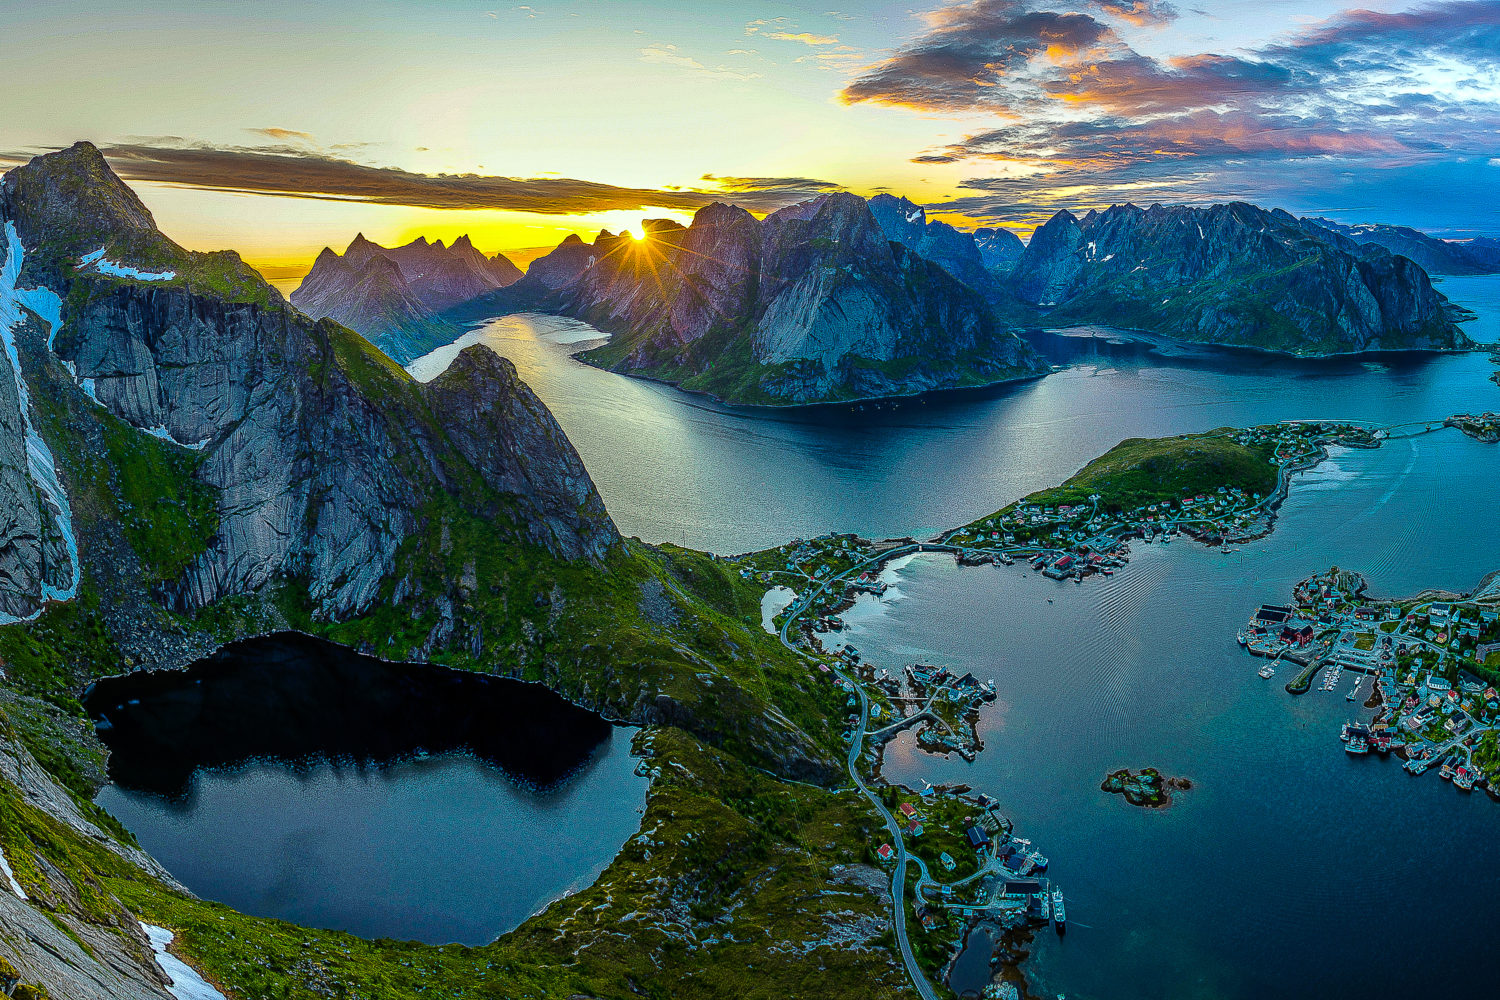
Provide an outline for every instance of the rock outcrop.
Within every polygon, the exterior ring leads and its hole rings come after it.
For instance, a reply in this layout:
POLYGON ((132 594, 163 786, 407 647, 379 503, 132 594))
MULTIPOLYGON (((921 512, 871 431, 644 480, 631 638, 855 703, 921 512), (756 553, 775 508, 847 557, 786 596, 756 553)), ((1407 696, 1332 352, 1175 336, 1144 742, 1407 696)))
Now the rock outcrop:
POLYGON ((957 280, 982 293, 991 293, 994 279, 977 244, 975 235, 961 231, 946 223, 927 220, 925 209, 903 197, 881 194, 869 199, 870 211, 889 240, 899 243, 919 256, 938 264, 957 280))
POLYGON ((292 303, 313 318, 330 318, 365 336, 402 365, 459 337, 461 330, 436 314, 518 280, 522 272, 502 255, 487 259, 464 235, 450 246, 420 238, 401 247, 385 248, 358 234, 342 255, 324 247, 307 277, 291 296, 292 303))
POLYGON ((1468 345, 1453 321, 1453 311, 1422 269, 1408 259, 1381 251, 1356 253, 1312 233, 1288 213, 1235 203, 1207 208, 1117 206, 1079 218, 1062 211, 1037 230, 1011 275, 1011 286, 1018 298, 1038 310, 1047 324, 1096 323, 1139 329, 1192 341, 1319 354, 1385 349, 1453 349, 1468 345))
MULTIPOLYGON (((993 382, 1043 370, 1034 352, 995 322, 982 295, 938 264, 888 237, 864 199, 839 193, 780 210, 760 222, 742 208, 717 203, 700 210, 689 227, 663 221, 648 222, 645 241, 604 232, 591 244, 573 237, 532 265, 526 277, 488 303, 490 308, 539 308, 579 317, 616 336, 584 358, 618 371, 663 379, 734 402, 796 404, 896 395, 993 382)), ((982 274, 978 253, 969 241, 967 260, 982 274)))

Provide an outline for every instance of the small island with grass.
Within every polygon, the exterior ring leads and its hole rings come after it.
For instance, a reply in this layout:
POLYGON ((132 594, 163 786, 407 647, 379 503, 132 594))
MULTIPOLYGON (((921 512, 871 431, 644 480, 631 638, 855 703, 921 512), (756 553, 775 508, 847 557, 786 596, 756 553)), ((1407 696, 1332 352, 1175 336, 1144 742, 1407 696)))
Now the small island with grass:
POLYGON ((1171 804, 1174 792, 1184 791, 1193 787, 1191 781, 1184 777, 1165 777, 1156 768, 1146 767, 1137 774, 1125 767, 1109 774, 1100 786, 1102 791, 1123 795, 1129 804, 1145 808, 1163 808, 1171 804))

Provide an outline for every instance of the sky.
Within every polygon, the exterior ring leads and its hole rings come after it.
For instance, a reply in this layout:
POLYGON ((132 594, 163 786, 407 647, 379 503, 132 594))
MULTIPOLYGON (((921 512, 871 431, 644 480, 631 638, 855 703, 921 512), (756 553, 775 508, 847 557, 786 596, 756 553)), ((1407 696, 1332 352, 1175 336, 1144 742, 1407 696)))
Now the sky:
POLYGON ((1059 209, 1240 200, 1343 221, 1403 223, 1455 238, 1500 232, 1500 1, 1348 6, 1316 0, 916 0, 557 2, 323 0, 319 4, 201 0, 43 3, 0 0, 5 87, 0 118, 0 166, 86 138, 98 145, 176 240, 194 249, 234 248, 268 273, 304 270, 324 244, 342 249, 357 231, 384 244, 468 234, 488 252, 550 247, 569 234, 638 228, 643 216, 687 220, 713 199, 734 202, 761 213, 832 190, 905 195, 959 226, 1006 225, 1025 235, 1059 209))

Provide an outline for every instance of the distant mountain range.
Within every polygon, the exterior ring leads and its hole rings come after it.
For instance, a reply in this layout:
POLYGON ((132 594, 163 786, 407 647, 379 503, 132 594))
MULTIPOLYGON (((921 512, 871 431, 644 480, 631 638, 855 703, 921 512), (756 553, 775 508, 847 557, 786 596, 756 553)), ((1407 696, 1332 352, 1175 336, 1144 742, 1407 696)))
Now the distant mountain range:
POLYGON ((1407 257, 1433 275, 1471 275, 1500 273, 1500 239, 1483 238, 1461 241, 1439 239, 1409 227, 1373 224, 1347 225, 1323 218, 1307 218, 1301 220, 1343 237, 1362 247, 1374 246, 1407 257))
POLYGON ((330 318, 360 333, 394 359, 404 364, 458 338, 460 329, 438 314, 459 304, 512 283, 522 276, 520 269, 502 255, 487 259, 464 235, 450 246, 420 238, 401 247, 386 248, 357 234, 342 256, 327 247, 320 253, 310 273, 290 297, 291 302, 313 318, 330 318))
POLYGON ((666 221, 649 222, 645 241, 604 232, 591 244, 572 236, 551 254, 534 262, 523 280, 479 306, 505 304, 575 315, 614 335, 609 343, 585 354, 585 359, 613 370, 657 378, 734 402, 783 405, 869 398, 985 384, 1047 370, 1037 353, 996 321, 984 294, 993 282, 970 235, 922 218, 921 209, 895 199, 866 200, 842 192, 798 204, 758 220, 741 208, 716 203, 699 211, 688 228, 666 221))
POLYGON ((1453 349, 1469 344, 1453 321, 1458 313, 1434 287, 1420 265, 1375 246, 1361 246, 1279 210, 1270 211, 1240 202, 1203 208, 1122 205, 1077 217, 1064 210, 1038 229, 1011 274, 1008 285, 1020 301, 1035 310, 1039 322, 1054 326, 1093 323, 1143 330, 1190 341, 1313 354, 1345 353, 1377 349, 1453 349))
POLYGON ((1500 268, 1500 244, 1483 240, 1455 244, 1399 227, 1348 227, 1237 202, 1204 208, 1120 205, 1079 217, 1062 210, 1036 231, 1029 245, 1003 227, 965 231, 927 217, 927 209, 903 197, 835 194, 794 205, 759 220, 741 208, 716 203, 700 211, 688 227, 666 220, 647 220, 645 241, 604 230, 590 243, 574 234, 522 273, 503 257, 487 259, 464 238, 449 247, 423 240, 388 250, 357 236, 343 256, 326 249, 291 301, 314 316, 329 316, 359 331, 403 364, 458 336, 460 322, 528 308, 575 316, 613 335, 609 343, 583 354, 584 360, 619 372, 655 378, 732 402, 780 405, 854 400, 992 383, 1046 371, 1041 358, 1011 332, 1017 328, 1094 324, 1141 330, 1182 340, 1316 355, 1384 349, 1456 349, 1469 344, 1454 322, 1463 314, 1434 289, 1422 261, 1439 273, 1477 273, 1500 268))

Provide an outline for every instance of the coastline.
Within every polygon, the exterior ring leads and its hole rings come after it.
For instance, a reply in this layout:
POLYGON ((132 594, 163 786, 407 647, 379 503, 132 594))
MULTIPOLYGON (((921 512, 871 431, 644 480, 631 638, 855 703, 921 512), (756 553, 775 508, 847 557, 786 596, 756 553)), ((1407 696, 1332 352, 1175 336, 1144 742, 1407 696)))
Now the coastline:
POLYGON ((847 399, 781 403, 755 403, 727 400, 707 390, 687 388, 677 381, 639 371, 624 371, 599 365, 583 356, 592 348, 582 348, 569 354, 574 359, 597 370, 670 388, 688 395, 707 399, 719 405, 737 410, 772 413, 822 410, 845 407, 852 408, 868 405, 895 404, 925 400, 930 397, 948 397, 963 393, 978 392, 1044 378, 1058 370, 1058 366, 1049 366, 1047 370, 969 385, 930 388, 907 393, 854 397, 847 399))

